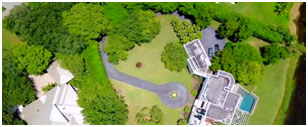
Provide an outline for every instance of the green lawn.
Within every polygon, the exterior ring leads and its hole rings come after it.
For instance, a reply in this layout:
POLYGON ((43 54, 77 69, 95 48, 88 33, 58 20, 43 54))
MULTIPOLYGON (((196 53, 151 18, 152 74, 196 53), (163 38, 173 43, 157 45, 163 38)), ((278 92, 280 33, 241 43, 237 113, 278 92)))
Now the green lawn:
POLYGON ((3 51, 8 50, 9 50, 15 45, 19 43, 21 43, 21 42, 18 36, 12 33, 11 33, 7 30, 3 28, 2 29, 2 49, 3 51))
MULTIPOLYGON (((283 15, 277 15, 274 11, 275 2, 239 2, 234 5, 230 3, 224 3, 222 2, 218 4, 224 5, 231 9, 232 10, 237 12, 254 20, 256 20, 264 23, 267 24, 275 26, 280 25, 278 26, 283 26, 287 28, 289 27, 289 13, 287 13, 283 15)), ((292 8, 288 8, 289 10, 292 8)))
POLYGON ((289 59, 285 60, 280 60, 277 64, 271 65, 266 66, 265 69, 263 77, 261 81, 255 85, 256 87, 253 91, 259 98, 257 105, 253 114, 249 119, 248 124, 259 125, 266 125, 273 124, 275 118, 280 106, 281 105, 285 90, 286 78, 287 73, 289 66, 289 59))
POLYGON ((293 77, 295 73, 297 65, 298 58, 290 58, 290 62, 289 67, 287 74, 286 80, 285 93, 282 103, 278 112, 275 119, 274 124, 279 125, 280 125, 284 124, 284 120, 285 120, 291 99, 293 92, 295 89, 296 83, 295 85, 295 80, 293 80, 293 77))
POLYGON ((112 83, 114 88, 118 90, 120 89, 122 92, 122 94, 120 94, 125 96, 125 101, 128 106, 129 113, 128 118, 129 118, 127 123, 126 124, 130 125, 137 124, 135 118, 136 113, 141 109, 144 107, 150 107, 154 105, 156 105, 162 110, 163 114, 163 119, 162 124, 165 125, 175 125, 177 120, 181 117, 181 114, 183 110, 183 108, 173 109, 167 107, 160 101, 159 97, 155 95, 156 94, 141 89, 124 83, 115 80, 111 80, 112 83))
MULTIPOLYGON (((281 60, 276 64, 266 66, 264 70, 263 78, 256 85, 252 85, 244 86, 243 87, 249 91, 253 91, 259 98, 258 102, 253 115, 249 118, 248 124, 259 125, 270 124, 274 124, 275 118, 276 116, 281 114, 277 114, 282 103, 285 95, 286 86, 288 88, 291 84, 292 79, 296 66, 294 63, 295 60, 290 58, 291 59, 281 60), (263 114, 266 113, 266 115, 263 114)), ((257 49, 258 49, 263 46, 268 45, 268 43, 256 38, 249 38, 249 39, 244 42, 246 42, 257 49)))
POLYGON ((259 48, 270 44, 260 39, 253 37, 251 37, 248 39, 244 41, 247 42, 252 46, 258 50, 259 50, 259 48))
POLYGON ((108 84, 109 82, 109 80, 106 72, 105 69, 101 60, 101 56, 100 56, 98 43, 91 43, 84 52, 84 56, 87 68, 87 72, 90 73, 91 77, 92 78, 88 81, 95 82, 101 82, 103 84, 108 84))
POLYGON ((219 27, 221 23, 215 20, 213 20, 211 21, 209 26, 210 26, 217 30, 219 27))
MULTIPOLYGON (((190 91, 193 85, 192 77, 186 68, 181 71, 180 73, 166 69, 165 68, 164 63, 161 62, 161 54, 164 50, 164 46, 168 43, 178 41, 178 39, 173 31, 171 24, 170 26, 171 15, 159 15, 158 18, 160 22, 161 26, 161 31, 152 42, 138 46, 128 52, 128 58, 126 61, 122 61, 115 67, 120 71, 134 76, 157 84, 164 84, 173 81, 179 82, 185 85, 188 89, 190 91), (142 68, 136 68, 135 64, 140 61, 143 65, 142 68)), ((111 80, 113 84, 116 89, 120 89, 124 92, 122 93, 125 97, 125 100, 128 105, 129 113, 129 120, 126 124, 136 124, 135 117, 136 113, 142 108, 147 106, 148 107, 155 105, 162 109, 163 113, 163 123, 168 125, 172 124, 176 124, 176 122, 181 116, 182 110, 183 112, 183 107, 176 109, 172 109, 165 106, 155 94, 135 87, 129 85, 124 83, 113 80, 111 80)))
POLYGON ((193 85, 192 77, 186 68, 179 72, 171 71, 165 68, 164 62, 161 62, 161 54, 164 50, 164 46, 168 43, 174 42, 178 41, 178 39, 173 31, 171 24, 170 26, 171 15, 159 15, 158 18, 161 25, 161 30, 160 32, 152 42, 144 44, 136 47, 128 52, 128 57, 126 61, 122 61, 115 67, 120 71, 139 78, 158 84, 163 84, 174 81, 179 82, 185 85, 188 89, 190 91, 193 85), (135 66, 137 62, 142 62, 142 68, 138 68, 135 66))

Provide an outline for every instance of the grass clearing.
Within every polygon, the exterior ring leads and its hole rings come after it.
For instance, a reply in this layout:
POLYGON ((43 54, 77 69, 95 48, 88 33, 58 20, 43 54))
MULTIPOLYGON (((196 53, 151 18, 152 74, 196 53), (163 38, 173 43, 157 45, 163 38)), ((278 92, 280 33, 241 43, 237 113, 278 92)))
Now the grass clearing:
MULTIPOLYGON (((282 26, 286 28, 288 28, 290 23, 289 18, 289 13, 286 13, 282 15, 279 15, 276 13, 274 11, 276 3, 274 2, 238 2, 235 4, 228 3, 224 2, 222 2, 218 4, 220 4, 225 6, 232 10, 241 14, 252 19, 252 20, 256 20, 265 24, 267 24, 275 26, 282 26)), ((291 6, 287 9, 290 10, 292 6, 291 6)))
POLYGON ((277 125, 283 125, 284 123, 285 117, 286 119, 288 109, 291 99, 293 92, 296 86, 295 81, 293 78, 294 75, 296 70, 298 58, 290 58, 290 62, 286 78, 286 84, 285 88, 284 97, 281 105, 275 119, 274 124, 277 125))
POLYGON ((125 83, 110 79, 113 86, 116 90, 120 90, 122 91, 121 95, 124 95, 125 99, 125 102, 128 106, 129 113, 128 118, 129 118, 127 123, 125 124, 132 125, 138 124, 137 123, 135 119, 135 116, 139 110, 140 110, 144 107, 153 107, 151 106, 156 105, 162 110, 163 114, 163 118, 162 123, 164 125, 175 125, 177 120, 181 117, 181 114, 183 110, 183 108, 173 109, 167 107, 162 103, 157 95, 151 92, 146 91, 142 89, 135 87, 125 83))
POLYGON ((269 65, 265 67, 265 72, 264 70, 263 78, 255 85, 256 89, 252 92, 255 93, 259 98, 258 102, 254 111, 254 113, 249 119, 248 124, 253 125, 269 125, 273 124, 275 118, 283 99, 285 88, 287 71, 289 67, 289 59, 285 59, 287 60, 281 60, 277 63, 273 65, 269 65), (266 115, 263 114, 266 113, 266 115))
POLYGON ((5 51, 3 50, 8 50, 10 49, 15 45, 19 43, 21 43, 21 41, 18 36, 10 32, 6 29, 2 28, 2 50, 5 51))
POLYGON ((216 30, 217 30, 221 24, 221 23, 215 20, 211 20, 210 25, 208 25, 212 27, 216 30))
POLYGON ((120 61, 118 65, 115 66, 118 70, 127 74, 149 81, 158 84, 164 84, 170 82, 177 82, 181 83, 186 86, 189 91, 190 91, 193 85, 193 79, 188 70, 189 69, 184 69, 180 72, 171 71, 165 68, 164 62, 161 62, 161 54, 164 50, 164 46, 169 43, 179 41, 170 23, 172 16, 170 15, 159 15, 158 18, 161 25, 161 30, 159 34, 151 42, 137 46, 133 49, 128 52, 128 57, 126 61, 120 61), (141 68, 137 68, 136 65, 137 62, 141 62, 143 66, 141 68))
POLYGON ((259 48, 264 46, 269 45, 269 43, 262 40, 254 37, 250 37, 249 39, 245 40, 246 43, 247 41, 250 45, 258 50, 259 50, 259 48))

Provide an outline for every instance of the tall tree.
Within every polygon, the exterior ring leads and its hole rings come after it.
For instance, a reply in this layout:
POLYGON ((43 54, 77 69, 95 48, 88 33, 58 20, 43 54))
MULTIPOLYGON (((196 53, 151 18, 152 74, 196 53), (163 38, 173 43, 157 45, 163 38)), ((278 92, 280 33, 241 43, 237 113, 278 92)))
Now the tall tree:
POLYGON ((223 38, 228 38, 233 41, 235 42, 239 42, 247 39, 252 36, 253 33, 252 24, 247 21, 249 20, 242 18, 234 17, 229 19, 225 22, 220 25, 218 29, 219 33, 219 36, 223 38))
POLYGON ((17 106, 19 105, 23 105, 28 104, 34 100, 35 98, 35 92, 30 81, 29 80, 20 68, 18 68, 18 64, 15 56, 12 55, 12 53, 7 53, 3 55, 2 71, 2 96, 4 100, 2 102, 2 124, 6 125, 19 124, 17 125, 24 124, 26 123, 21 120, 20 120, 13 109, 17 106))
POLYGON ((212 65, 210 67, 213 71, 222 70, 224 70, 231 73, 237 81, 241 84, 247 85, 254 84, 262 78, 263 68, 263 60, 259 52, 254 48, 248 44, 246 43, 230 43, 229 41, 225 47, 222 52, 220 52, 216 55, 212 61, 212 65))
POLYGON ((275 43, 267 46, 265 46, 261 48, 262 55, 264 59, 264 63, 267 64, 273 64, 278 63, 276 62, 280 59, 284 59, 287 58, 288 54, 287 49, 285 47, 281 46, 279 46, 279 45, 275 43))
POLYGON ((128 18, 124 21, 115 25, 112 30, 108 31, 108 42, 104 48, 104 50, 109 56, 108 61, 113 63, 116 64, 121 60, 125 60, 127 57, 127 53, 125 52, 131 49, 137 44, 139 45, 142 43, 146 43, 151 41, 159 33, 160 29, 160 25, 157 18, 153 12, 151 11, 145 11, 138 9, 132 9, 134 10, 129 10, 129 14, 128 18))
POLYGON ((68 28, 70 34, 75 36, 84 38, 85 40, 96 39, 100 37, 102 35, 106 33, 107 24, 108 24, 106 17, 104 14, 104 8, 100 5, 95 5, 91 3, 90 4, 82 3, 78 3, 71 8, 70 11, 66 11, 62 13, 63 19, 63 25, 68 28))
POLYGON ((30 45, 38 45, 43 46, 49 50, 53 52, 57 52, 65 54, 71 54, 80 53, 81 51, 86 45, 82 39, 80 38, 70 36, 67 29, 62 26, 62 15, 61 17, 62 12, 70 9, 74 4, 74 3, 65 2, 61 3, 52 2, 50 3, 33 3, 29 3, 20 5, 15 7, 11 10, 9 15, 5 18, 3 22, 5 27, 12 32, 17 34, 22 40, 27 42, 30 45))
POLYGON ((13 53, 17 58, 19 64, 18 64, 21 69, 26 69, 26 70, 29 74, 33 74, 37 75, 42 73, 47 67, 49 64, 52 55, 50 51, 41 46, 30 46, 26 44, 28 43, 22 43, 13 49, 13 53))

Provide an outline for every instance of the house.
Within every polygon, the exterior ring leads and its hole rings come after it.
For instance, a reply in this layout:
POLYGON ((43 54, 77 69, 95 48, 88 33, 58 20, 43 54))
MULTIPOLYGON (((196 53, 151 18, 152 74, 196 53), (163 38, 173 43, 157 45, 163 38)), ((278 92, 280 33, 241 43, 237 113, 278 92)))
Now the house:
POLYGON ((189 125, 210 125, 219 122, 226 124, 236 124, 234 125, 242 124, 246 124, 248 120, 249 115, 253 113, 257 100, 256 96, 248 92, 238 84, 235 83, 235 80, 232 74, 221 70, 219 70, 214 74, 210 70, 211 63, 209 58, 205 52, 203 46, 200 42, 200 40, 196 39, 184 45, 184 47, 189 57, 187 60, 189 69, 192 74, 199 75, 205 79, 201 87, 197 98, 196 99, 192 108, 188 122, 189 125))
POLYGON ((78 106, 77 101, 78 97, 75 88, 67 83, 74 77, 69 71, 64 69, 60 67, 59 63, 56 61, 50 65, 47 71, 58 85, 47 93, 28 105, 19 108, 21 118, 31 125, 77 125, 84 124, 84 118, 81 112, 82 108, 78 106))
POLYGON ((191 73, 198 75, 202 77, 205 77, 211 73, 210 71, 209 73, 209 67, 211 64, 210 60, 203 47, 199 39, 197 39, 185 44, 184 43, 184 47, 189 57, 187 60, 188 64, 188 67, 191 73))

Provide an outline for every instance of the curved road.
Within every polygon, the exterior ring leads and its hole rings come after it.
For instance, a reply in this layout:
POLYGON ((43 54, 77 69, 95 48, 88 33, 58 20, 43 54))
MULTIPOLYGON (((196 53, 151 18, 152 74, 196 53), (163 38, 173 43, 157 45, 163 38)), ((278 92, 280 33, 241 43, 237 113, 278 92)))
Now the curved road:
POLYGON ((103 47, 105 46, 106 41, 106 37, 103 37, 100 47, 100 51, 103 63, 105 67, 108 77, 119 81, 124 82, 130 85, 155 93, 166 106, 172 108, 178 108, 186 104, 189 96, 188 91, 185 86, 177 82, 170 82, 166 84, 162 85, 157 85, 153 83, 134 77, 124 73, 118 71, 112 64, 108 62, 108 55, 103 51, 103 47), (178 95, 175 99, 171 98, 170 93, 172 92, 177 92, 178 95))

